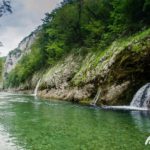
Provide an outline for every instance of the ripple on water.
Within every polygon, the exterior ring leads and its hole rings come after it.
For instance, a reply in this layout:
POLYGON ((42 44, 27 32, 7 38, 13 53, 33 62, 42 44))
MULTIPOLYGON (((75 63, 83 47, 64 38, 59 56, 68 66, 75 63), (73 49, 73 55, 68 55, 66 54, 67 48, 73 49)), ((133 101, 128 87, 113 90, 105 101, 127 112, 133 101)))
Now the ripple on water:
POLYGON ((32 96, 20 95, 10 95, 5 93, 5 95, 0 95, 0 104, 0 145, 3 149, 1 150, 22 150, 20 149, 29 150, 80 150, 106 150, 110 149, 115 150, 139 150, 149 148, 144 145, 146 139, 150 133, 150 120, 148 114, 137 113, 143 111, 131 110, 129 112, 125 105, 123 108, 124 111, 118 106, 112 110, 107 110, 93 107, 83 106, 66 102, 58 101, 50 100, 52 101, 47 101, 36 99, 32 96), (114 111, 117 109, 119 111, 114 111))
POLYGON ((14 142, 13 143, 13 139, 11 139, 9 133, 5 131, 3 127, 0 125, 0 149, 3 150, 25 150, 19 146, 16 146, 14 142))

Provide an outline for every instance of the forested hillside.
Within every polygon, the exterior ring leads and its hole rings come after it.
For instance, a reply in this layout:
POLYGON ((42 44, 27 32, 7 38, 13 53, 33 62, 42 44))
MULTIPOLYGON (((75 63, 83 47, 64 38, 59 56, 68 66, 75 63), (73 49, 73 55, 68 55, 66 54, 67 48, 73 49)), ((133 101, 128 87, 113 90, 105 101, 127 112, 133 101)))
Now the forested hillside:
POLYGON ((13 0, 0 0, 0 39, 1 57, 9 52, 7 56, 0 59, 0 150, 150 150, 150 0, 13 0), (24 37, 19 43, 17 40, 24 37), (9 17, 6 15, 13 13, 9 17))
MULTIPOLYGON (((146 53, 149 49, 144 47, 149 47, 148 43, 149 39, 150 15, 150 0, 84 0, 64 0, 59 7, 58 7, 50 13, 46 13, 43 23, 33 43, 30 47, 30 52, 23 56, 16 65, 11 72, 6 75, 5 80, 5 88, 17 88, 30 81, 34 78, 35 74, 39 74, 37 78, 42 78, 40 74, 42 73, 47 74, 49 69, 53 69, 53 72, 58 69, 60 64, 64 64, 64 70, 67 62, 70 64, 69 69, 73 69, 65 79, 68 85, 73 87, 76 86, 79 88, 92 83, 96 90, 105 80, 105 74, 103 78, 97 77, 97 73, 93 73, 96 69, 98 63, 103 63, 103 61, 107 61, 116 56, 113 56, 114 52, 119 53, 121 49, 128 49, 135 53, 139 53, 135 60, 129 59, 134 64, 125 64, 128 58, 131 53, 119 54, 120 60, 112 60, 115 61, 121 61, 115 66, 119 67, 123 67, 123 69, 130 68, 130 74, 128 69, 124 75, 120 74, 114 75, 110 74, 109 83, 111 85, 115 76, 117 84, 128 80, 133 81, 136 73, 140 76, 141 68, 132 69, 136 62, 140 63, 140 59, 148 60, 146 56, 145 58, 141 49, 146 49, 146 53), (127 58, 122 58, 125 54, 127 58), (125 66, 116 66, 120 64, 125 66), (127 77, 128 76, 133 76, 133 78, 127 77), (141 42, 145 39, 145 43, 141 42), (75 64, 71 66, 71 62, 75 64), (89 81, 85 82, 90 77, 89 81), (110 58, 108 59, 108 54, 110 58)), ((47 89, 47 91, 57 87, 56 83, 50 84, 51 76, 54 76, 59 80, 64 77, 57 77, 57 70, 55 76, 50 74, 46 81, 43 79, 40 88, 42 90, 47 89)), ((95 92, 95 90, 88 95, 83 98, 92 97, 95 92)), ((33 85, 29 85, 22 88, 29 89, 33 89, 33 85)), ((141 83, 133 86, 136 88, 144 82, 142 78, 141 83)), ((133 97, 133 90, 129 95, 133 97)), ((85 92, 81 90, 80 93, 85 92)), ((98 71, 100 71, 100 67, 98 71)), ((105 82, 105 84, 109 84, 105 82)))
POLYGON ((150 21, 150 0, 111 0, 113 1, 105 0, 64 0, 61 5, 51 13, 47 13, 45 18, 43 19, 43 23, 42 28, 38 36, 38 38, 32 46, 32 51, 29 55, 25 56, 11 73, 8 78, 8 87, 10 82, 12 86, 17 86, 28 78, 32 76, 34 72, 38 71, 40 69, 42 70, 48 67, 52 66, 62 57, 72 51, 76 53, 80 53, 83 55, 88 53, 88 51, 103 51, 107 47, 115 40, 119 38, 126 37, 130 35, 148 28, 150 21))

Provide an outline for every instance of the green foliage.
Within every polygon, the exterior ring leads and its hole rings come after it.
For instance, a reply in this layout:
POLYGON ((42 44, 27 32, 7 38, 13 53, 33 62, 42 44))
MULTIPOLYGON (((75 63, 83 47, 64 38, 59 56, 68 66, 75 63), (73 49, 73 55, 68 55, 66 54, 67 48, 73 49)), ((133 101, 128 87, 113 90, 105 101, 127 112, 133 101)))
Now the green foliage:
POLYGON ((3 67, 3 66, 5 59, 4 57, 0 57, 0 82, 2 79, 3 67))
POLYGON ((12 13, 11 2, 10 0, 1 0, 0 3, 0 17, 1 17, 7 12, 12 13))
POLYGON ((110 24, 110 28, 114 33, 121 34, 121 33, 126 34, 133 33, 139 30, 144 26, 148 26, 150 22, 149 16, 150 10, 147 9, 150 8, 150 5, 149 0, 124 0, 120 1, 118 0, 114 0, 112 1, 113 11, 111 11, 111 15, 112 23, 110 24))
POLYGON ((21 83, 25 82, 26 79, 31 78, 34 73, 42 69, 53 66, 55 63, 72 50, 76 53, 80 53, 84 56, 91 49, 102 50, 109 46, 116 39, 128 36, 149 27, 150 23, 150 0, 93 0, 64 0, 61 4, 61 6, 57 8, 50 13, 46 13, 46 15, 43 20, 43 24, 37 39, 31 48, 31 53, 23 57, 14 70, 9 74, 8 79, 8 83, 11 83, 12 86, 17 86, 21 83))

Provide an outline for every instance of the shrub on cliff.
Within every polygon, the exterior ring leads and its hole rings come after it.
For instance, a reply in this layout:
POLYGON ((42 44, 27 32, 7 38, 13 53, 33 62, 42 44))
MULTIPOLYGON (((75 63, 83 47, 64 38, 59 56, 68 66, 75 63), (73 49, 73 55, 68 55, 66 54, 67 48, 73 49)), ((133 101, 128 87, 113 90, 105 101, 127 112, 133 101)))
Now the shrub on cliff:
POLYGON ((37 39, 31 48, 31 53, 23 58, 16 67, 10 74, 8 77, 8 81, 14 85, 24 82, 27 78, 31 78, 33 74, 41 69, 53 66, 62 57, 68 54, 68 52, 83 48, 84 50, 84 54, 88 53, 87 49, 103 50, 115 40, 119 38, 133 34, 139 31, 149 27, 150 23, 150 0, 94 0, 64 0, 59 7, 54 10, 50 13, 46 13, 43 23, 42 28, 39 34, 37 39))

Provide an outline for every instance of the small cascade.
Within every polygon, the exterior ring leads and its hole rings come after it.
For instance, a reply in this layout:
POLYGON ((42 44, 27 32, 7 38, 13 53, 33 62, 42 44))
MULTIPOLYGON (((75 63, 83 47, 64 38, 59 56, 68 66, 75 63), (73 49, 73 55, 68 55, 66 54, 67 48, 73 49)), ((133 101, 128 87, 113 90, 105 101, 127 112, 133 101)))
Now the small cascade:
POLYGON ((101 93, 101 89, 99 87, 97 93, 92 102, 91 105, 96 106, 97 103, 100 97, 101 93))
POLYGON ((150 83, 147 83, 147 84, 140 88, 135 95, 130 105, 130 106, 135 107, 146 108, 150 108, 150 83))
POLYGON ((37 96, 38 89, 40 84, 41 79, 40 79, 37 84, 34 91, 34 96, 37 96))

